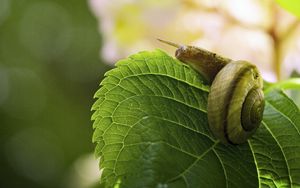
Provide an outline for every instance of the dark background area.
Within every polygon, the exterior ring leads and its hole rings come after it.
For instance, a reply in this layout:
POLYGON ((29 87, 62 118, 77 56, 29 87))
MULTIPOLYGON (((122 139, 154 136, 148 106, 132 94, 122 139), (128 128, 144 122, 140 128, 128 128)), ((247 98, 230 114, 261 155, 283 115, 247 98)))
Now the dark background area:
POLYGON ((70 170, 77 159, 84 155, 93 153, 94 145, 91 140, 92 134, 92 123, 90 119, 91 114, 90 109, 94 101, 93 96, 104 73, 109 67, 101 62, 99 55, 101 40, 97 27, 97 22, 89 9, 86 1, 78 0, 1 0, 0 5, 0 153, 0 187, 28 187, 32 188, 39 187, 67 187, 70 170))

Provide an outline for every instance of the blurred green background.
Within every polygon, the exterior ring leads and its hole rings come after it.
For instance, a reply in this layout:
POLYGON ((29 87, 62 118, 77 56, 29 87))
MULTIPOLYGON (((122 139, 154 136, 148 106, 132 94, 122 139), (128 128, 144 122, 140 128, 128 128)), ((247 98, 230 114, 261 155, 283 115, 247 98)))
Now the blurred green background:
MULTIPOLYGON (((104 73, 109 67, 100 61, 99 52, 101 41, 97 28, 97 22, 91 13, 87 1, 77 0, 0 0, 0 144, 0 167, 1 171, 0 180, 0 187, 12 188, 17 187, 81 187, 79 182, 80 176, 77 171, 81 164, 83 173, 89 160, 93 160, 93 154, 94 146, 91 141, 92 133, 92 124, 90 120, 91 113, 89 109, 94 101, 93 96, 104 73)), ((99 174, 95 173, 96 178, 99 178, 99 174)), ((97 162, 93 166, 97 169, 97 162)))

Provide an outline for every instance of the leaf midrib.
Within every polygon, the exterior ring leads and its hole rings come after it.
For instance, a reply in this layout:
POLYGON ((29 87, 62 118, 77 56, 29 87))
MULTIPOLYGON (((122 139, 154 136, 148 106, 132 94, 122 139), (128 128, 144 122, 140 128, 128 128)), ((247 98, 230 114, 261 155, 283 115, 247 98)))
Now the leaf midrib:
POLYGON ((182 82, 186 84, 188 84, 188 85, 201 90, 205 92, 209 92, 209 88, 208 86, 203 84, 202 86, 197 85, 193 83, 191 83, 186 80, 177 78, 173 76, 167 74, 157 73, 139 73, 137 74, 124 76, 120 78, 112 74, 108 74, 106 78, 104 79, 108 79, 111 76, 116 78, 119 79, 119 83, 115 85, 117 86, 122 80, 133 77, 144 76, 150 75, 153 76, 159 76, 171 78, 171 79, 176 80, 182 82))

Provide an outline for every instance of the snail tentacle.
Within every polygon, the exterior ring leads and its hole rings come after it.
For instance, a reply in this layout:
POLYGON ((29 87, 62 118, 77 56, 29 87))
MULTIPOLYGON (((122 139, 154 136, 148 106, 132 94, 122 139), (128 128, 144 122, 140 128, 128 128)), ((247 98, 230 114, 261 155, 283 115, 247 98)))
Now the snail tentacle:
POLYGON ((252 135, 253 135, 261 123, 264 109, 263 80, 256 66, 246 61, 234 61, 203 49, 192 46, 179 45, 168 41, 160 40, 162 42, 177 47, 175 55, 182 62, 190 65, 206 78, 211 85, 210 92, 208 96, 208 105, 207 109, 209 126, 214 136, 224 143, 236 144, 240 144, 244 142, 252 135))

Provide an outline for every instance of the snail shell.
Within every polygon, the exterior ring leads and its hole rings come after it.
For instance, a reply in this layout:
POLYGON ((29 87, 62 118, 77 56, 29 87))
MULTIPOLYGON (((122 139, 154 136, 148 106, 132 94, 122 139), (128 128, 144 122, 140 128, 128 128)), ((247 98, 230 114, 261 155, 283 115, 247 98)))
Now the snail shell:
POLYGON ((208 114, 209 127, 216 137, 220 139, 224 143, 239 144, 245 142, 255 131, 259 126, 262 120, 264 107, 264 97, 262 89, 263 81, 255 65, 249 63, 244 61, 232 61, 222 68, 218 73, 212 83, 208 99, 208 106, 207 110, 208 114))
POLYGON ((239 144, 246 142, 249 137, 254 134, 261 123, 263 116, 264 107, 263 80, 256 66, 246 61, 234 61, 203 49, 197 47, 181 45, 159 39, 160 41, 168 44, 177 47, 175 55, 179 60, 190 65, 204 76, 207 81, 211 84, 210 92, 208 96, 208 105, 207 109, 209 126, 215 137, 219 139, 222 143, 239 144))

